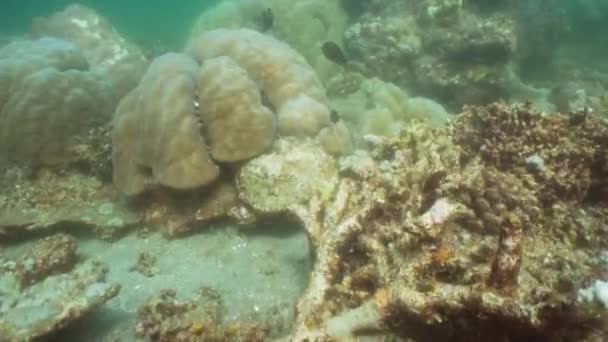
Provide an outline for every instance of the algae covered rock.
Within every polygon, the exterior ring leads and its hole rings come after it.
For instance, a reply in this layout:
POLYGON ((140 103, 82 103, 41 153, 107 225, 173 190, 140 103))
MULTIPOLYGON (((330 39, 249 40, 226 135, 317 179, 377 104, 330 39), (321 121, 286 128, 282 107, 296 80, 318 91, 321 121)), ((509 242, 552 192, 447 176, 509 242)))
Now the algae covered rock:
POLYGON ((278 141, 274 151, 254 159, 245 164, 240 171, 237 180, 237 184, 240 199, 261 213, 278 213, 294 209, 300 206, 306 206, 313 196, 325 198, 333 192, 337 181, 337 167, 334 159, 319 146, 311 144, 296 144, 285 141, 278 141))
POLYGON ((116 201, 117 193, 109 186, 104 184, 92 176, 79 174, 67 174, 59 175, 48 170, 32 180, 18 173, 4 193, 0 195, 0 239, 5 240, 21 238, 33 232, 50 231, 57 228, 75 231, 82 229, 90 230, 101 238, 110 238, 118 236, 141 222, 143 217, 141 213, 132 211, 122 203, 116 201))
POLYGON ((308 211, 293 211, 305 222, 315 248, 316 262, 308 288, 299 303, 297 323, 290 339, 346 339, 379 334, 393 334, 422 341, 439 340, 467 340, 480 334, 506 340, 525 339, 542 341, 581 340, 603 336, 608 312, 578 299, 579 290, 585 291, 595 280, 605 280, 606 261, 599 257, 606 252, 606 197, 602 195, 605 188, 606 172, 604 156, 608 141, 605 137, 607 122, 596 117, 537 116, 529 107, 497 105, 469 108, 448 127, 435 129, 419 124, 411 125, 393 139, 370 139, 370 159, 343 164, 339 186, 325 206, 310 206, 308 211), (528 166, 525 161, 528 148, 546 157, 546 175, 528 166), (564 161, 555 172, 554 152, 564 161), (570 127, 569 133, 560 133, 560 127, 570 127), (587 148, 599 152, 586 155, 587 148), (569 178, 570 173, 579 175, 576 180, 569 178), (562 199, 554 198, 554 193, 562 193, 562 199), (575 152, 570 146, 581 146, 575 152))

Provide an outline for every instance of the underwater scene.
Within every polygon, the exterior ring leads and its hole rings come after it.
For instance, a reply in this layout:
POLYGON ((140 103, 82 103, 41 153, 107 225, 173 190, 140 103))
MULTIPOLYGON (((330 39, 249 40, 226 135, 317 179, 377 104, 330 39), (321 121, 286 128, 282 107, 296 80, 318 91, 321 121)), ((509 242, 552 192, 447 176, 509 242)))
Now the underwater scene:
POLYGON ((486 342, 608 342, 608 33, 608 0, 230 0, 146 1, 2 0, 0 10, 0 342, 42 341, 59 342, 292 342, 486 342))

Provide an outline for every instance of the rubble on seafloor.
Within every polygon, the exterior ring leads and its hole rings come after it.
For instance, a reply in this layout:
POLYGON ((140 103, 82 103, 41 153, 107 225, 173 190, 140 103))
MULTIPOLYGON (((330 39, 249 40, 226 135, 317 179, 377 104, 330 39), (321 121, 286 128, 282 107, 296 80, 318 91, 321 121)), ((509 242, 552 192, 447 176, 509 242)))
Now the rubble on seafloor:
POLYGON ((107 271, 106 265, 94 260, 87 260, 77 264, 76 244, 73 238, 64 234, 58 234, 37 241, 25 252, 15 260, 0 260, 0 341, 31 341, 45 337, 71 324, 117 295, 120 289, 120 285, 106 282, 104 278, 107 271))

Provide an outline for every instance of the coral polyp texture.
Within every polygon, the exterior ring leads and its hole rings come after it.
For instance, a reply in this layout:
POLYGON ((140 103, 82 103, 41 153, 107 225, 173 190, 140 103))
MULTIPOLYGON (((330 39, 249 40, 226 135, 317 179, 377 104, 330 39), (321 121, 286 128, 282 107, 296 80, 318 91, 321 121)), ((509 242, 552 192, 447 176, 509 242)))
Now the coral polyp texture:
MULTIPOLYGON (((236 162, 252 158, 268 150, 277 135, 301 137, 316 137, 323 128, 330 127, 330 114, 324 89, 312 69, 302 57, 283 43, 254 31, 243 30, 218 30, 205 33, 190 46, 185 54, 170 53, 157 58, 147 71, 137 88, 122 100, 115 114, 113 140, 114 182, 121 191, 131 195, 141 193, 149 185, 158 184, 177 189, 192 189, 212 183, 221 172, 215 162, 236 162)), ((338 153, 349 150, 350 139, 346 127, 325 134, 324 145, 338 153)))

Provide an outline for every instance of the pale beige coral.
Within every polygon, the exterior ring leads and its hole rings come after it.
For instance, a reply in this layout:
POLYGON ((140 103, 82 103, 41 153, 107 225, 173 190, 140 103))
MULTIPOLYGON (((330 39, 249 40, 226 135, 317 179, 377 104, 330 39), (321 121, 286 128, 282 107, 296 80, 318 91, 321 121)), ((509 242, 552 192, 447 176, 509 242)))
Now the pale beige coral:
POLYGON ((70 150, 72 143, 78 136, 86 133, 90 129, 109 120, 111 110, 109 104, 110 85, 86 70, 88 65, 81 52, 72 43, 52 38, 16 41, 0 49, 0 159, 32 165, 44 165, 68 162, 72 157, 70 150))
POLYGON ((210 146, 210 152, 215 160, 231 162, 250 158, 265 150, 270 146, 275 134, 274 115, 268 108, 263 105, 260 93, 256 85, 249 77, 246 71, 228 57, 217 57, 205 61, 201 68, 199 80, 198 94, 201 105, 201 117, 206 130, 206 137, 210 146))
POLYGON ((180 189, 194 188, 212 182, 219 174, 219 170, 210 157, 200 132, 198 120, 195 115, 196 77, 199 72, 199 67, 195 61, 186 55, 171 53, 157 58, 146 72, 139 86, 122 100, 117 110, 113 140, 114 183, 126 194, 135 194, 143 191, 150 177, 156 182, 169 187, 180 189), (147 174, 145 168, 150 168, 151 174, 147 174))
POLYGON ((278 113, 278 128, 281 135, 288 136, 304 137, 309 136, 314 136, 321 131, 322 128, 330 125, 330 111, 328 107, 306 95, 298 95, 293 99, 285 103, 278 113))
POLYGON ((65 39, 74 43, 81 49, 90 65, 107 78, 111 80, 116 90, 116 96, 121 97, 135 86, 139 78, 143 73, 147 64, 147 61, 142 51, 136 46, 130 43, 114 29, 109 21, 88 7, 78 4, 73 4, 66 7, 63 11, 55 13, 48 17, 34 19, 32 31, 34 37, 50 36, 65 39))
POLYGON ((324 88, 313 70, 303 57, 287 45, 271 37, 252 30, 245 29, 233 30, 219 29, 202 33, 197 39, 193 40, 187 49, 187 53, 195 57, 199 62, 203 62, 207 59, 220 56, 226 56, 235 60, 241 67, 245 69, 266 95, 278 114, 279 133, 286 135, 316 135, 321 128, 329 124, 329 111, 327 107, 328 101, 326 97, 324 88), (307 118, 312 124, 307 129, 291 130, 295 125, 292 120, 302 117, 293 110, 304 110, 302 104, 306 104, 307 118), (282 131, 281 127, 285 127, 288 131, 282 131))
POLYGON ((0 155, 9 160, 16 162, 40 165, 58 164, 70 160, 70 147, 75 137, 91 128, 104 123, 110 119, 106 96, 109 92, 109 85, 100 82, 90 73, 73 70, 62 72, 52 68, 45 68, 26 77, 11 89, 11 93, 0 113, 0 155))
POLYGON ((325 58, 321 52, 321 45, 327 41, 341 42, 343 34, 349 23, 349 17, 342 5, 340 0, 301 0, 295 1, 273 0, 227 0, 219 3, 214 7, 201 14, 191 31, 191 40, 195 39, 203 32, 214 29, 223 28, 258 28, 257 18, 265 9, 270 9, 273 14, 273 24, 270 30, 274 36, 286 42, 306 58, 322 80, 327 80, 340 72, 342 68, 325 58))
POLYGON ((337 170, 334 159, 326 153, 317 144, 303 143, 298 144, 288 140, 280 140, 275 143, 275 151, 261 156, 246 163, 240 171, 236 181, 239 192, 239 197, 257 211, 264 213, 275 213, 287 210, 296 210, 301 206, 306 207, 313 196, 327 198, 334 191, 338 179, 337 170))
POLYGON ((446 110, 439 104, 431 99, 420 97, 410 97, 407 92, 393 84, 376 78, 364 80, 361 84, 360 89, 346 96, 333 99, 332 104, 345 119, 358 125, 361 135, 371 134, 389 137, 393 137, 409 122, 413 120, 420 120, 427 121, 436 126, 440 126, 446 122, 449 116, 446 110))

